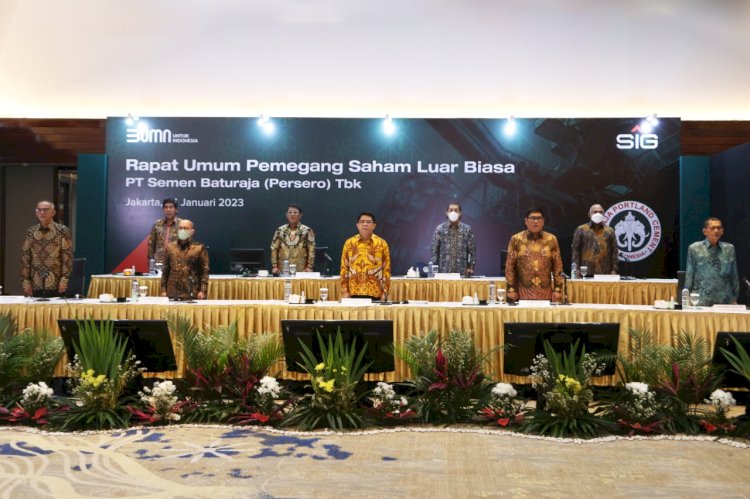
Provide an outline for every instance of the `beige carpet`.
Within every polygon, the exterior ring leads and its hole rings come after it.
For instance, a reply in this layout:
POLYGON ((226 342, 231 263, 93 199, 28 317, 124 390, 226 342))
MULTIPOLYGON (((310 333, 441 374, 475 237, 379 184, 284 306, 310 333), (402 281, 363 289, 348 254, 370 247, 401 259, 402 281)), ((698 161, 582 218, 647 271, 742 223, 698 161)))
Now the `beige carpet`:
POLYGON ((605 497, 750 497, 750 450, 743 444, 706 440, 613 440, 581 443, 543 440, 471 427, 453 430, 433 428, 337 435, 326 433, 284 434, 248 428, 178 426, 92 434, 48 434, 16 428, 0 428, 0 498, 72 497, 253 497, 268 498, 339 497, 605 497))

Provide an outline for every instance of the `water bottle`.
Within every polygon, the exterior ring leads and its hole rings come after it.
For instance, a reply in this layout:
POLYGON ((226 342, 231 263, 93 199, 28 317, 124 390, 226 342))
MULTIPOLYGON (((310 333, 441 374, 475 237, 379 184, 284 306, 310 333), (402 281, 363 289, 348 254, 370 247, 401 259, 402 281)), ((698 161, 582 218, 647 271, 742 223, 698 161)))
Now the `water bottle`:
POLYGON ((427 276, 429 278, 433 278, 434 276, 433 267, 433 263, 431 259, 428 263, 427 276))
POLYGON ((300 302, 301 304, 305 304, 306 302, 306 295, 304 290, 303 289, 300 293, 300 302))
POLYGON ((571 264, 571 268, 570 279, 576 279, 577 273, 577 265, 575 261, 574 260, 571 264))
POLYGON ((682 310, 690 308, 690 292, 688 288, 684 288, 681 292, 681 300, 682 310))
POLYGON ((488 305, 492 305, 496 303, 496 286, 494 282, 495 281, 490 281, 489 285, 488 294, 488 305))
POLYGON ((133 279, 132 283, 131 284, 131 302, 137 302, 139 294, 139 284, 137 279, 133 279))
POLYGON ((282 276, 285 277, 289 276, 289 261, 285 259, 282 264, 282 276))
POLYGON ((292 289, 292 285, 291 280, 287 279, 286 278, 284 285, 284 301, 287 302, 289 301, 289 298, 291 294, 292 289))
POLYGON ((156 273, 155 259, 153 257, 149 259, 148 265, 148 270, 149 274, 153 275, 157 274, 156 273))

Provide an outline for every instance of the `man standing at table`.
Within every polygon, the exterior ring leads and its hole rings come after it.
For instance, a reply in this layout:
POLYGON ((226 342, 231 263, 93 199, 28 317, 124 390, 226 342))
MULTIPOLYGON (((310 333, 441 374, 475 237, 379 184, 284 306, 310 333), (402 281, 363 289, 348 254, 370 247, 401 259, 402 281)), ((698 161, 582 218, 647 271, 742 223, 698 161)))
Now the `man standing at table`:
POLYGON ((391 274, 389 248, 386 241, 373 233, 376 226, 375 216, 367 212, 363 212, 358 216, 356 226, 359 234, 346 240, 342 252, 340 277, 341 275, 341 292, 343 298, 358 297, 386 300, 389 292, 391 274))
MULTIPOLYGON (((572 259, 578 269, 587 265, 589 274, 618 274, 618 260, 619 252, 615 236, 614 229, 605 225, 604 209, 600 204, 593 204, 588 211, 590 221, 577 227, 574 232, 572 246, 572 259)), ((580 271, 577 276, 570 277, 580 277, 580 271)))
POLYGON ((561 300, 561 288, 563 283, 562 270, 562 262, 558 242, 555 236, 544 231, 544 213, 539 209, 531 209, 526 213, 525 222, 527 229, 512 236, 508 248, 508 254, 506 264, 506 282, 508 299, 514 301, 519 299, 530 300, 549 300, 557 302, 561 300))
POLYGON ((438 266, 439 272, 452 273, 459 273, 469 276, 473 274, 476 261, 476 246, 474 234, 470 226, 461 222, 462 214, 459 203, 449 203, 446 213, 447 221, 438 225, 434 231, 431 248, 432 262, 438 266))
POLYGON ((26 296, 43 297, 59 296, 66 291, 73 264, 72 239, 70 230, 65 226, 53 221, 56 211, 53 203, 45 200, 37 203, 35 214, 39 223, 27 229, 21 252, 21 274, 23 291, 26 296))
POLYGON ((288 223, 279 227, 275 232, 271 244, 271 261, 273 274, 278 274, 284 260, 288 260, 289 264, 295 264, 298 271, 312 272, 315 260, 315 238, 313 230, 309 227, 300 223, 302 216, 302 208, 295 204, 290 204, 287 209, 286 216, 288 223))
POLYGON ((688 249, 685 285, 691 292, 698 292, 700 296, 700 306, 711 306, 715 304, 732 304, 737 303, 739 291, 739 281, 734 245, 719 241, 724 232, 722 222, 713 216, 705 219, 703 233, 706 239, 691 244, 688 249))
POLYGON ((209 276, 209 260, 207 250, 204 244, 194 241, 194 225, 191 220, 181 219, 178 225, 178 241, 169 244, 165 251, 164 265, 161 280, 161 295, 176 299, 190 299, 194 298, 205 299, 207 295, 209 276))
POLYGON ((177 227, 181 220, 177 215, 178 204, 176 200, 171 198, 167 198, 162 201, 162 206, 164 218, 156 220, 151 230, 148 241, 148 259, 154 258, 155 262, 164 263, 165 254, 165 250, 168 244, 177 240, 177 227))

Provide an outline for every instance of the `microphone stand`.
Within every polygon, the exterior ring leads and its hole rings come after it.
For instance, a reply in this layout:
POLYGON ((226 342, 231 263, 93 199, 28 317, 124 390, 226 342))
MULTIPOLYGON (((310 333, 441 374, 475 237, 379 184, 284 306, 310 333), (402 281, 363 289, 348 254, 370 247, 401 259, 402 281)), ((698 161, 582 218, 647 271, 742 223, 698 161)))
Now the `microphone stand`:
POLYGON ((189 299, 184 303, 196 303, 193 296, 193 289, 194 279, 192 273, 192 268, 189 277, 189 299))
POLYGON ((563 295, 563 299, 560 305, 571 305, 571 304, 568 300, 568 292, 567 287, 568 277, 563 271, 561 274, 563 278, 563 285, 562 289, 563 295))

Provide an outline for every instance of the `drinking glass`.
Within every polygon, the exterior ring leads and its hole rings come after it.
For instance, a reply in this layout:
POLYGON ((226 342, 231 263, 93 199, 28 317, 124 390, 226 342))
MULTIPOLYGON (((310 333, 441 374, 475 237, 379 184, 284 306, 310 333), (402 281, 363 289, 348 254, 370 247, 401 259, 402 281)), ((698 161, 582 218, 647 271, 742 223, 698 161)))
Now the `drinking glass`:
POLYGON ((582 278, 585 278, 587 276, 588 268, 587 266, 583 265, 581 266, 580 267, 580 271, 582 278))
POLYGON ((162 262, 157 262, 156 264, 155 262, 155 267, 157 275, 161 275, 162 274, 163 264, 162 262))
POLYGON ((433 264, 432 267, 432 271, 433 277, 437 277, 436 276, 439 271, 439 266, 435 264, 433 264))
POLYGON ((699 305, 700 301, 700 294, 697 292, 693 292, 691 293, 690 294, 690 303, 692 307, 696 307, 699 305))
POLYGON ((504 304, 506 300, 506 289, 504 288, 498 288, 497 291, 497 298, 498 304, 504 304))
POLYGON ((289 268, 290 277, 295 277, 296 275, 296 264, 291 264, 290 263, 289 268))
POLYGON ((323 287, 319 289, 319 299, 324 302, 327 301, 328 297, 328 288, 324 287, 323 287))
POLYGON ((144 297, 148 296, 148 286, 144 285, 140 285, 138 289, 138 294, 140 298, 144 298, 144 297))

